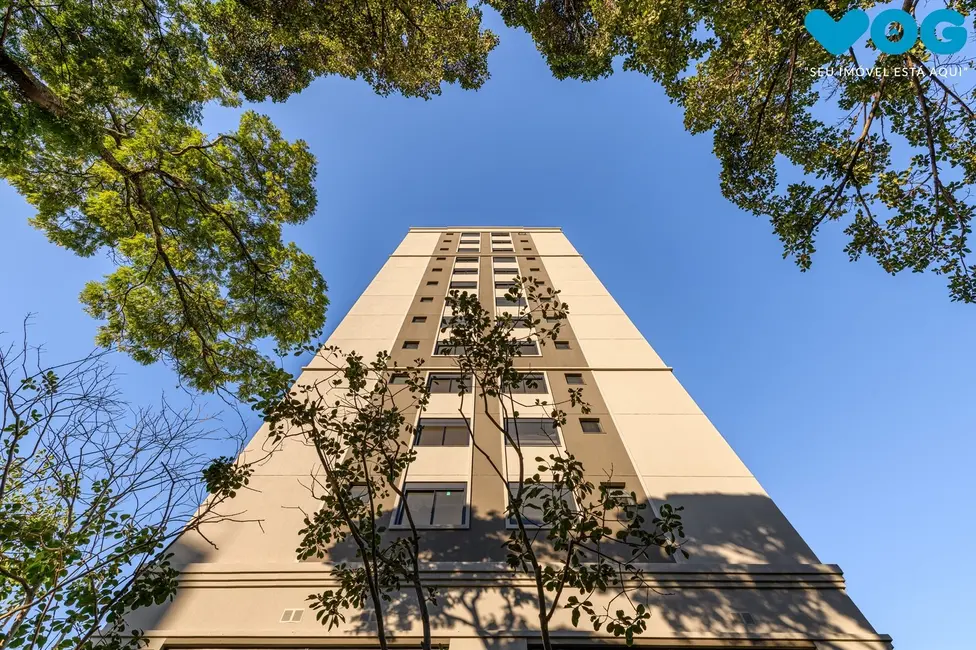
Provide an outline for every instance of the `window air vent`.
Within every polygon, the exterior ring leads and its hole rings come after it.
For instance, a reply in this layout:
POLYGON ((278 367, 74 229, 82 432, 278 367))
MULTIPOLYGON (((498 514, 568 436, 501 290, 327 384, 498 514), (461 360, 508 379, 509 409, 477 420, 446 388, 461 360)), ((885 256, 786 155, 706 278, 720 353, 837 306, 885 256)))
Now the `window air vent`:
POLYGON ((279 622, 282 623, 296 623, 302 620, 304 609, 285 609, 279 622))

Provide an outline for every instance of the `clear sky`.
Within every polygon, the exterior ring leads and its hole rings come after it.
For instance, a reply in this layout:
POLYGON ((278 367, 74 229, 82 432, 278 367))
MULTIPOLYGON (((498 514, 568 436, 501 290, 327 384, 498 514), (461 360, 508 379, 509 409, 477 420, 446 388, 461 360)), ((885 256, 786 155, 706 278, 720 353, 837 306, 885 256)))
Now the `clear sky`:
MULTIPOLYGON (((969 650, 972 637, 962 620, 971 620, 976 566, 969 555, 976 547, 976 450, 974 389, 976 307, 950 303, 942 277, 913 275, 887 276, 871 261, 848 263, 838 229, 824 231, 812 271, 804 274, 785 259, 768 223, 738 211, 720 196, 710 136, 691 137, 682 128, 682 114, 648 78, 630 73, 587 84, 554 81, 527 37, 505 29, 491 14, 487 18, 503 40, 489 59, 493 77, 478 93, 451 89, 432 101, 377 97, 363 82, 323 79, 283 105, 262 105, 289 138, 304 138, 318 159, 319 210, 309 223, 288 233, 315 258, 330 287, 329 331, 336 325, 411 225, 515 224, 560 226, 639 328, 822 560, 842 566, 850 594, 879 631, 893 635, 898 650, 969 650)), ((104 259, 82 260, 54 247, 25 223, 32 210, 7 185, 0 185, 0 209, 6 224, 0 244, 0 331, 16 331, 25 312, 36 312, 34 341, 45 341, 53 359, 63 360, 90 347, 96 323, 83 313, 76 297, 85 282, 110 268, 104 259)), ((118 358, 133 400, 152 400, 176 380, 165 368, 142 368, 118 358)), ((211 132, 230 127, 234 111, 212 110, 205 126, 211 132)))

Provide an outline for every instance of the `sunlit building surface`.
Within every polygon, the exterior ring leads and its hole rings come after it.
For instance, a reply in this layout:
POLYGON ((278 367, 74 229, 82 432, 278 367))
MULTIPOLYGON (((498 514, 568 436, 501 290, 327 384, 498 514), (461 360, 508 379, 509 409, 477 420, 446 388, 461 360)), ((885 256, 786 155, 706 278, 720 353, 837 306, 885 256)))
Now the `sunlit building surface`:
MULTIPOLYGON (((415 443, 419 454, 404 482, 413 510, 428 520, 426 580, 444 595, 432 613, 434 645, 451 650, 504 647, 520 650, 538 646, 537 617, 529 581, 510 573, 500 543, 510 532, 504 515, 507 492, 485 457, 473 451, 463 427, 458 427, 459 401, 450 373, 454 361, 440 348, 446 294, 453 287, 477 293, 484 308, 495 314, 511 307, 503 297, 514 274, 539 278, 559 290, 571 311, 556 343, 528 350, 516 362, 541 379, 533 397, 558 398, 581 386, 593 412, 570 417, 555 433, 558 446, 582 459, 594 482, 611 480, 653 506, 664 502, 683 506, 690 559, 662 557, 647 569, 658 588, 643 594, 653 616, 635 644, 657 648, 778 648, 822 650, 880 650, 892 647, 889 638, 876 632, 847 595, 842 570, 815 555, 558 228, 498 227, 412 228, 330 337, 328 343, 370 358, 387 349, 401 366, 423 358, 436 388, 415 443)), ((314 451, 291 440, 257 467, 249 489, 222 507, 236 519, 204 529, 209 542, 196 533, 186 533, 172 549, 183 577, 175 601, 141 612, 133 621, 157 648, 321 648, 376 647, 374 614, 351 611, 345 624, 331 630, 317 621, 305 598, 332 585, 328 563, 295 559, 303 517, 317 507, 312 487, 318 471, 314 451)), ((497 465, 511 470, 511 456, 499 432, 468 399, 464 416, 472 418, 474 438, 497 465)), ((421 628, 410 599, 390 603, 386 619, 395 646, 418 646, 421 628)), ((551 627, 561 647, 622 643, 608 634, 571 626, 568 614, 557 613, 551 627)), ((323 359, 314 358, 298 381, 316 382, 331 371, 323 359)), ((268 448, 266 428, 260 429, 245 451, 245 459, 260 458, 268 448)))

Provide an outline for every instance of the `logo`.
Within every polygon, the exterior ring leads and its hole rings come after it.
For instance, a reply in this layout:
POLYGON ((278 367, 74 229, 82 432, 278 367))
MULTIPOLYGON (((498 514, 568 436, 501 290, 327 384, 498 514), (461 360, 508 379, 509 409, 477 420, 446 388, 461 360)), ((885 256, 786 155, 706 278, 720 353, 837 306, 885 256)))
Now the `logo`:
POLYGON ((872 21, 864 10, 857 9, 849 11, 836 21, 824 10, 814 9, 805 16, 805 26, 811 35, 830 53, 836 56, 843 54, 870 28, 870 38, 878 50, 889 55, 903 54, 912 48, 920 37, 924 46, 934 54, 953 54, 961 51, 967 40, 967 31, 963 26, 964 16, 954 9, 938 9, 927 15, 919 26, 912 14, 900 9, 890 9, 880 12, 872 21), (900 36, 893 28, 894 25, 901 28, 900 36))

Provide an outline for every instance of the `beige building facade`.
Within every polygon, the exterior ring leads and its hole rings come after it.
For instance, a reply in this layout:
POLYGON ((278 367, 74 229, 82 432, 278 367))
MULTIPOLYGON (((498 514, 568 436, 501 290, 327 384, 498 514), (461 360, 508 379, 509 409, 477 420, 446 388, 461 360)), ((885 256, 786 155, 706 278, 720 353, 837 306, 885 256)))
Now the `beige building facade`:
MULTIPOLYGON (((637 329, 559 228, 493 227, 411 228, 326 343, 370 358, 387 349, 400 366, 412 366, 419 357, 434 381, 455 367, 440 347, 446 295, 453 287, 476 293, 485 309, 499 313, 511 308, 503 297, 514 274, 537 278, 559 290, 569 309, 568 326, 562 326, 557 343, 525 351, 516 364, 543 379, 535 397, 552 400, 580 386, 593 410, 585 416, 571 413, 555 443, 583 461, 595 484, 612 471, 613 481, 651 504, 682 505, 690 559, 664 557, 646 567, 657 588, 644 594, 652 619, 635 644, 659 648, 782 648, 820 650, 886 650, 891 639, 876 632, 847 595, 842 570, 819 560, 637 329)), ((350 611, 345 624, 330 630, 316 620, 305 599, 331 585, 329 562, 295 559, 304 516, 318 506, 311 486, 318 470, 314 451, 290 440, 257 466, 250 487, 227 505, 235 518, 204 530, 209 542, 194 533, 185 534, 173 548, 182 579, 175 601, 140 612, 133 624, 145 632, 155 648, 376 648, 373 614, 350 611)), ((507 535, 506 491, 489 463, 514 471, 512 451, 468 400, 474 439, 491 457, 480 456, 465 440, 451 442, 451 423, 459 417, 456 393, 433 393, 428 410, 416 415, 430 440, 417 440, 417 457, 404 480, 430 519, 424 542, 431 549, 425 579, 444 594, 432 613, 433 635, 438 646, 451 650, 475 650, 498 647, 526 650, 538 644, 530 581, 508 570, 500 543, 507 535)), ((421 628, 408 602, 392 602, 386 622, 397 646, 418 646, 421 628)), ((584 647, 621 643, 617 638, 573 625, 558 613, 551 627, 560 645, 584 647)), ((304 368, 299 383, 318 382, 333 369, 318 356, 304 368)), ((263 457, 268 450, 267 431, 261 428, 244 451, 245 460, 263 457)))

